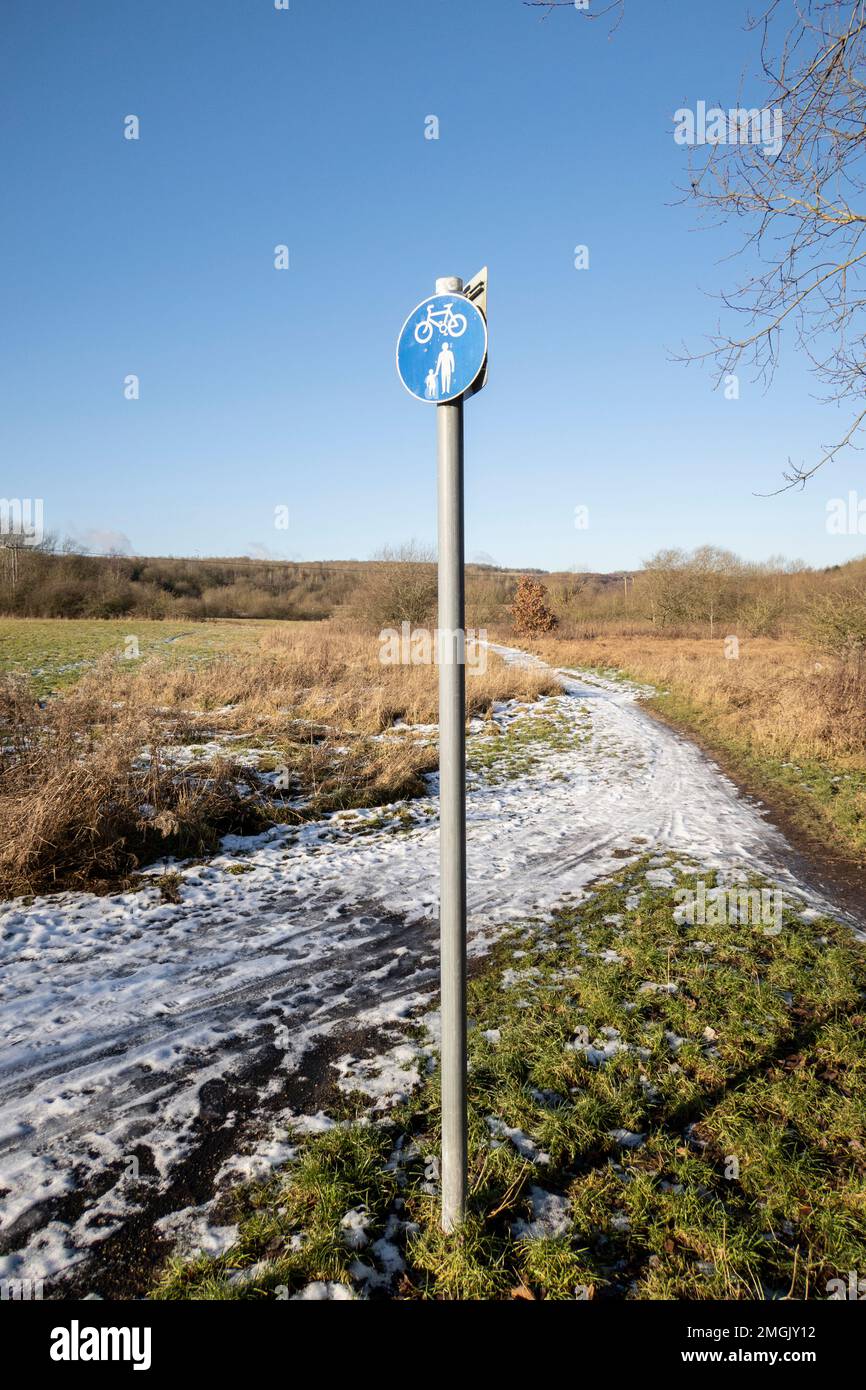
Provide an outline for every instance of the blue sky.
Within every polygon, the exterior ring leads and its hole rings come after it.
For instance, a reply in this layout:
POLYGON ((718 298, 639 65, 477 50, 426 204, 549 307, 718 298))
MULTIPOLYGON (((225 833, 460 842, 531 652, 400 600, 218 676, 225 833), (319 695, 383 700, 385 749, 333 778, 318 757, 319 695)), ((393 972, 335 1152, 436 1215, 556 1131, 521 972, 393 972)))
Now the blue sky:
POLYGON ((394 345, 404 318, 442 276, 490 268, 490 381, 466 406, 467 556, 546 568, 631 569, 660 546, 717 543, 757 560, 776 552, 827 565, 866 551, 866 538, 827 534, 826 502, 862 485, 862 458, 854 452, 826 468, 804 492, 756 498, 779 483, 787 458, 811 462, 845 417, 814 399, 816 385, 790 350, 769 394, 743 376, 739 401, 725 401, 708 372, 669 360, 682 341, 700 349, 719 315, 711 295, 731 283, 737 266, 719 262, 736 244, 728 232, 697 230, 694 209, 675 205, 686 159, 672 137, 674 110, 698 102, 761 104, 764 90, 749 78, 757 57, 740 1, 632 0, 615 35, 565 8, 545 20, 516 0, 297 0, 281 12, 268 0, 40 0, 4 0, 0 100, 6 214, 0 232, 0 490, 5 497, 43 497, 47 526, 106 546, 124 536, 136 554, 268 554, 301 559, 367 557, 386 544, 435 539, 435 412, 407 396, 394 371, 394 345), (126 115, 140 117, 140 140, 122 138, 126 115), (575 245, 590 247, 589 270, 574 269, 575 245), (290 269, 274 269, 275 245, 289 246, 290 269), (124 399, 124 378, 140 377, 140 399, 124 399), (427 116, 439 117, 439 140, 424 139, 427 116), (289 530, 274 528, 276 507, 289 507, 289 530), (589 528, 575 529, 575 507, 588 507, 589 528))

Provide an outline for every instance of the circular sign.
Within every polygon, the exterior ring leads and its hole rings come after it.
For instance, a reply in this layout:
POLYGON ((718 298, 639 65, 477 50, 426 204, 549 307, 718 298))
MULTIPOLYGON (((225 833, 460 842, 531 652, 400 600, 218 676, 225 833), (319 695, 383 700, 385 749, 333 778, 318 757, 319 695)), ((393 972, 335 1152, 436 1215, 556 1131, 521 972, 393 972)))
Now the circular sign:
POLYGON ((429 296, 409 315, 400 334, 397 349, 397 368, 402 382, 412 396, 427 403, 438 404, 457 399, 471 387, 482 368, 487 352, 487 328, 484 316, 472 302, 457 292, 429 296))

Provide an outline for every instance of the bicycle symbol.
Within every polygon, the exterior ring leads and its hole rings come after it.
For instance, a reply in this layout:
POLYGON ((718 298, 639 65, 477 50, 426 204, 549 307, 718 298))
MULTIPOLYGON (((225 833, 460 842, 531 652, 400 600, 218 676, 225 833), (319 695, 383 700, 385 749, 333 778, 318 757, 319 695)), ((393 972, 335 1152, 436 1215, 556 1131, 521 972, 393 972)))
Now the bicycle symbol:
POLYGON ((463 314, 451 312, 453 301, 444 306, 442 310, 434 311, 432 304, 427 304, 427 318, 416 325, 414 335, 417 342, 421 345, 428 343, 432 338, 434 328, 438 328, 441 335, 456 338, 462 336, 467 327, 467 319, 463 314))

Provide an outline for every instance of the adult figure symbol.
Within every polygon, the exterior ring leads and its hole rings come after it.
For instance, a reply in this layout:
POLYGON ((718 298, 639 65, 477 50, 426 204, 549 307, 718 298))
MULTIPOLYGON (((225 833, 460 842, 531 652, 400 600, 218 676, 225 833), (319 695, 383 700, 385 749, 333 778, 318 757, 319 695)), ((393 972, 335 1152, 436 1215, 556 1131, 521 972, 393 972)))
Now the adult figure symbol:
POLYGON ((455 361, 449 342, 446 341, 443 345, 438 358, 435 370, 441 381, 442 393, 445 397, 450 394, 452 376, 454 371, 455 361))

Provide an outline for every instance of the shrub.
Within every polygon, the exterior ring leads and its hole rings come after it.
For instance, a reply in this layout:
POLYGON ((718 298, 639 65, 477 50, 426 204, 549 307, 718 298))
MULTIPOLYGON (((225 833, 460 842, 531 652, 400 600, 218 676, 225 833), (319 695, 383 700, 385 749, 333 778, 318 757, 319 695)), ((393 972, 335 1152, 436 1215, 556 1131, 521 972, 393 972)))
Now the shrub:
POLYGON ((747 603, 739 610, 738 621, 747 635, 754 637, 778 637, 781 621, 784 615, 785 607, 784 602, 769 595, 762 595, 747 603))
POLYGON ((856 585, 848 585, 816 597, 808 608, 805 623, 805 634, 816 648, 843 661, 854 663, 860 669, 866 649, 866 588, 856 585))
POLYGON ((437 577, 433 554, 413 543, 394 549, 385 549, 366 570, 350 605, 351 614, 368 630, 399 628, 404 621, 413 626, 424 626, 435 621, 437 597, 437 577))
POLYGON ((509 608, 515 634, 524 637, 531 637, 543 635, 553 630, 557 624, 557 619, 548 605, 548 593, 544 585, 528 576, 523 576, 519 581, 513 602, 509 608))

